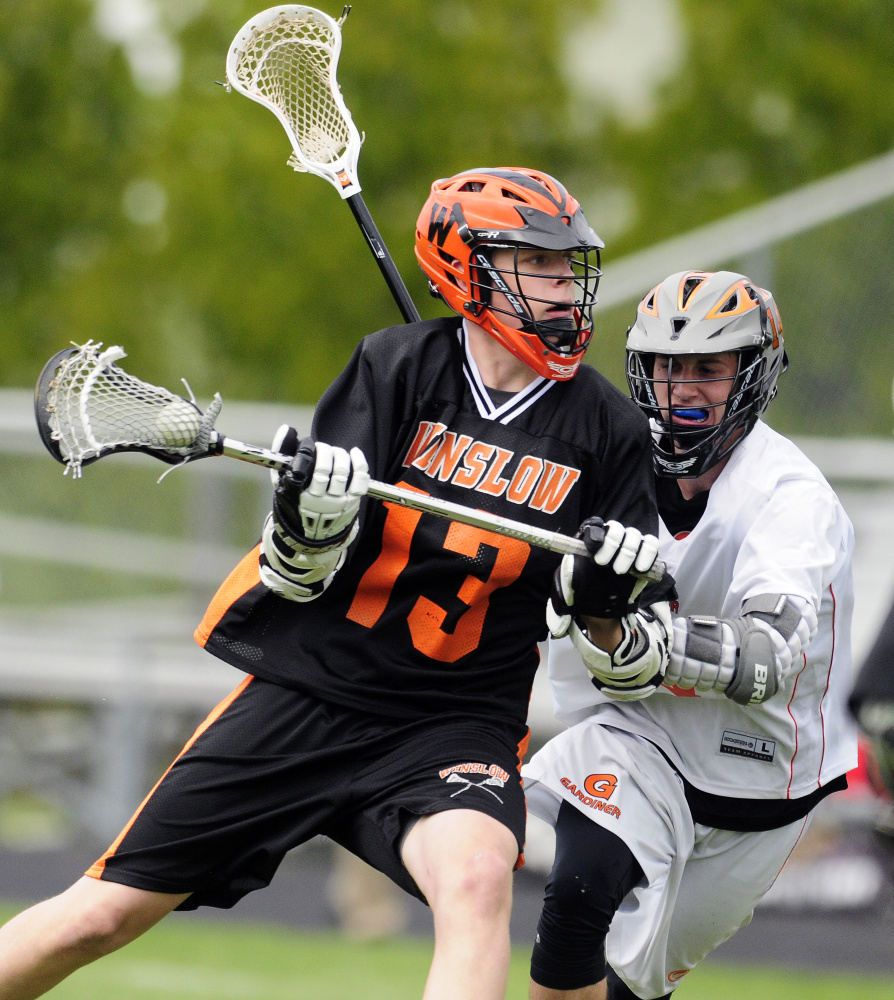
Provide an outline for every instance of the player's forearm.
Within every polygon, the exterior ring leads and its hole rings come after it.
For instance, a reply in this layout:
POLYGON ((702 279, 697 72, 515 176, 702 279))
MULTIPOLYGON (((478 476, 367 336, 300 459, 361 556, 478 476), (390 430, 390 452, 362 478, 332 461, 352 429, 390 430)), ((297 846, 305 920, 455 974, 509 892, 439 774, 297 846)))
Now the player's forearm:
POLYGON ((591 642, 608 653, 613 653, 621 641, 623 633, 619 619, 612 618, 610 619, 596 618, 588 616, 581 616, 581 621, 584 625, 588 636, 591 642))

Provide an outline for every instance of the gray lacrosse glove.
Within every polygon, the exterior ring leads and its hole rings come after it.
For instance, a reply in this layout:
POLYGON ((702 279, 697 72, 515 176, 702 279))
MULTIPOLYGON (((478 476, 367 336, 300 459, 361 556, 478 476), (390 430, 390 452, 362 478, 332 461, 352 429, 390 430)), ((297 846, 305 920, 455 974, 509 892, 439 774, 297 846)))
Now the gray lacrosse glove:
POLYGON ((710 616, 693 616, 675 619, 673 626, 673 646, 664 684, 703 693, 717 691, 739 704, 751 706, 760 704, 775 695, 817 632, 817 618, 813 605, 804 598, 790 595, 768 594, 749 598, 743 603, 740 618, 720 619, 710 616))

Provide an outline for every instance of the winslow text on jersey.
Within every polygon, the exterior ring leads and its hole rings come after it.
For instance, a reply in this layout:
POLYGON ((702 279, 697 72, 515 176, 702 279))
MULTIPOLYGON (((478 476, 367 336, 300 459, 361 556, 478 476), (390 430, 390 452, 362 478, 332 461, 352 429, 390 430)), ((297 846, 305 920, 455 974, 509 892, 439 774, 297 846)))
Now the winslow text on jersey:
POLYGON ((515 452, 484 441, 476 440, 470 435, 448 431, 442 423, 421 420, 415 437, 403 461, 405 467, 412 466, 434 479, 495 496, 503 496, 510 502, 553 514, 560 508, 580 474, 580 470, 531 455, 521 456, 511 474, 503 475, 515 458, 515 452))

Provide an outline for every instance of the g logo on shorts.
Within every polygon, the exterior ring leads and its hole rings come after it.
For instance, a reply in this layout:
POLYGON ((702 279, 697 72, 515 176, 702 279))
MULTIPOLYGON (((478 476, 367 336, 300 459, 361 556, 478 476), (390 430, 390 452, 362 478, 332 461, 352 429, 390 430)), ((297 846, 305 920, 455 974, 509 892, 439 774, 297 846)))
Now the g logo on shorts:
POLYGON ((609 799, 613 793, 617 785, 617 777, 611 774, 592 774, 585 779, 584 786, 588 794, 595 798, 609 799))

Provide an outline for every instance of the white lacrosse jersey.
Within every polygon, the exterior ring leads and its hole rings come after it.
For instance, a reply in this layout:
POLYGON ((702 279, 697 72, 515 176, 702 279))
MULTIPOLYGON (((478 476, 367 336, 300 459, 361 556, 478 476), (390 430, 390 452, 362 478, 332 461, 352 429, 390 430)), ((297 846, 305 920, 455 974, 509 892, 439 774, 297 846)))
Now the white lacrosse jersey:
POLYGON ((673 538, 662 521, 660 527, 661 555, 676 580, 679 601, 671 605, 675 616, 708 615, 724 618, 739 618, 744 600, 764 594, 793 594, 809 600, 817 610, 818 632, 771 700, 756 706, 737 705, 719 692, 706 693, 663 687, 642 702, 618 702, 598 693, 570 640, 550 641, 549 667, 556 717, 569 726, 587 718, 643 736, 659 747, 693 786, 711 794, 745 799, 795 799, 809 794, 857 766, 856 732, 845 705, 853 682, 849 633, 853 603, 852 567, 853 529, 836 495, 814 464, 790 441, 760 421, 736 449, 710 491, 706 510, 693 530, 673 538))

